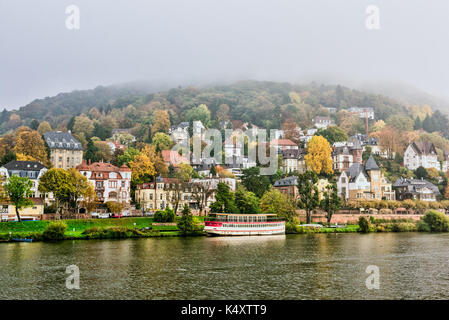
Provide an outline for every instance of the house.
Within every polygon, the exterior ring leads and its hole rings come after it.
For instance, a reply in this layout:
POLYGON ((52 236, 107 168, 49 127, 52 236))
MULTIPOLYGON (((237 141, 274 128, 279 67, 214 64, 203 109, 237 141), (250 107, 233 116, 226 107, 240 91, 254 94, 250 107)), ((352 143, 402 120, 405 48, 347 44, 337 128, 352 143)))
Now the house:
POLYGON ((349 168, 341 173, 337 181, 337 190, 342 199, 347 200, 395 200, 395 194, 389 181, 384 175, 374 159, 371 155, 365 165, 358 163, 352 164, 349 168))
POLYGON ((287 195, 291 198, 293 199, 297 199, 299 195, 297 184, 298 184, 298 177, 296 176, 290 176, 276 181, 275 182, 273 186, 275 189, 287 195))
POLYGON ((165 178, 158 176, 154 182, 150 182, 137 185, 135 192, 135 201, 139 203, 144 211, 162 210, 166 208, 174 209, 176 200, 178 203, 178 209, 181 210, 185 204, 192 208, 196 207, 196 201, 192 193, 191 186, 188 182, 183 182, 175 178, 165 178))
MULTIPOLYGON (((285 178, 275 181, 273 187, 277 190, 293 199, 297 199, 300 195, 298 191, 298 176, 290 176, 285 178)), ((319 199, 322 200, 322 195, 329 183, 327 179, 319 179, 316 184, 319 194, 319 199)))
POLYGON ((347 111, 356 115, 361 118, 367 118, 373 120, 374 120, 375 116, 375 114, 373 108, 369 107, 365 108, 355 107, 350 107, 352 108, 348 108, 347 111))
POLYGON ((181 144, 189 139, 189 122, 182 122, 177 125, 170 128, 169 132, 171 136, 172 141, 173 141, 177 144, 181 144))
POLYGON ((316 117, 312 119, 312 122, 316 128, 326 129, 329 126, 335 125, 335 124, 334 120, 329 117, 321 116, 316 116, 316 117))
POLYGON ((328 113, 336 113, 337 112, 337 108, 329 107, 325 108, 330 112, 328 113))
POLYGON ((333 162, 333 170, 336 172, 341 172, 346 170, 355 163, 362 163, 362 157, 363 149, 359 140, 357 138, 354 143, 347 143, 343 144, 339 143, 339 144, 334 143, 333 148, 332 154, 333 162))
POLYGON ((13 175, 21 177, 26 177, 30 179, 32 184, 31 190, 32 192, 31 197, 35 198, 44 197, 44 194, 42 194, 38 191, 39 181, 42 176, 47 170, 45 166, 38 162, 34 161, 12 161, 0 167, 0 175, 6 179, 7 179, 13 175))
POLYGON ((298 150, 299 148, 299 146, 295 143, 289 139, 273 139, 271 142, 271 144, 275 146, 277 148, 277 152, 280 153, 281 153, 286 150, 298 150))
POLYGON ((411 170, 415 170, 421 166, 425 168, 434 168, 440 171, 441 169, 440 162, 438 161, 438 157, 436 149, 433 143, 426 142, 422 141, 415 141, 410 143, 405 151, 404 156, 404 165, 407 169, 411 170))
POLYGON ((353 142, 356 140, 360 141, 363 148, 363 152, 364 152, 369 149, 371 150, 371 154, 377 155, 381 157, 386 159, 390 159, 394 158, 395 154, 395 151, 391 154, 389 154, 387 150, 382 150, 382 149, 379 145, 379 139, 378 139, 374 137, 370 137, 365 134, 362 134, 358 133, 349 138, 348 141, 353 142))
POLYGON ((50 158, 52 165, 56 168, 64 168, 62 169, 74 168, 82 163, 83 152, 83 148, 81 143, 77 139, 73 137, 70 131, 68 132, 57 131, 55 132, 45 132, 44 137, 45 141, 50 149, 50 158))
POLYGON ((121 150, 123 151, 127 149, 126 145, 122 144, 115 140, 116 141, 107 140, 109 141, 106 141, 107 144, 110 148, 113 154, 117 150, 121 150))
POLYGON ((408 179, 400 178, 393 184, 393 188, 396 193, 396 198, 399 200, 411 199, 415 200, 430 201, 436 201, 439 197, 441 195, 437 186, 423 179, 408 179))
POLYGON ((115 166, 109 163, 100 162, 88 163, 84 160, 82 164, 76 167, 77 170, 86 177, 93 186, 99 202, 105 203, 111 201, 119 202, 129 206, 130 203, 130 193, 131 171, 125 164, 120 167, 115 166))
POLYGON ((304 159, 305 153, 306 155, 305 149, 288 149, 282 151, 282 171, 285 173, 294 173, 292 172, 304 173, 306 170, 305 157, 304 159))
MULTIPOLYGON (((23 208, 18 211, 22 221, 28 221, 41 220, 44 212, 44 199, 40 198, 29 198, 33 203, 33 205, 23 208)), ((17 221, 17 215, 15 210, 15 206, 9 202, 3 201, 0 205, 0 221, 17 221)))
POLYGON ((178 151, 172 150, 162 150, 161 153, 164 163, 168 166, 173 165, 171 166, 178 167, 180 163, 181 164, 189 164, 189 160, 181 155, 180 155, 178 151))

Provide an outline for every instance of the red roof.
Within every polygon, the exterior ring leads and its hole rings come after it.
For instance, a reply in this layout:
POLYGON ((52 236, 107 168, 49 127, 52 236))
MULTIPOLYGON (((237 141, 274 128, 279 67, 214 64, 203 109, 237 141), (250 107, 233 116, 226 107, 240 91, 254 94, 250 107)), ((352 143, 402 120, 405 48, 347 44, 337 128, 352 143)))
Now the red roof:
POLYGON ((169 150, 162 150, 161 154, 164 162, 169 163, 175 166, 180 164, 183 163, 188 164, 189 162, 186 158, 180 155, 177 151, 169 150))
POLYGON ((115 166, 110 163, 99 162, 95 162, 91 164, 87 164, 85 160, 83 160, 82 164, 79 165, 75 168, 80 171, 85 171, 106 172, 127 172, 132 171, 124 164, 119 168, 115 166))
POLYGON ((273 139, 271 142, 272 144, 282 146, 296 146, 298 145, 289 139, 273 139))

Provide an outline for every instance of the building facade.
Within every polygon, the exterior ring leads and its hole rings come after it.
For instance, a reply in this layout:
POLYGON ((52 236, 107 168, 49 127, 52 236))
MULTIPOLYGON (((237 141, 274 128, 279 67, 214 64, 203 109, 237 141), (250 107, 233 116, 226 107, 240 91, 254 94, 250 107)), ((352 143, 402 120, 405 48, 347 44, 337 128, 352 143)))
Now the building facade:
POLYGON ((44 134, 44 138, 47 144, 51 151, 50 155, 50 159, 52 164, 55 168, 64 168, 62 169, 74 168, 82 163, 83 152, 83 148, 81 143, 75 138, 74 138, 70 132, 64 132, 58 131, 56 132, 47 132, 44 134))
POLYGON ((288 149, 290 150, 286 150, 282 151, 282 171, 285 173, 294 173, 292 172, 304 173, 306 170, 305 158, 304 158, 306 153, 304 149, 288 149))
POLYGON ((355 163, 348 169, 342 172, 337 181, 337 187, 338 193, 342 199, 347 200, 395 200, 395 193, 392 189, 392 185, 384 175, 371 155, 364 167, 361 163, 355 163))
POLYGON ((111 201, 121 203, 126 206, 130 204, 130 193, 131 171, 125 164, 119 168, 109 163, 97 162, 88 164, 84 160, 83 163, 75 168, 90 181, 93 186, 99 202, 104 203, 111 201))
POLYGON ((420 141, 416 141, 409 144, 404 154, 404 165, 407 169, 411 170, 415 170, 421 166, 425 168, 434 168, 440 171, 441 169, 440 162, 438 161, 438 157, 436 149, 433 143, 426 142, 420 141))
POLYGON ((336 172, 341 172, 346 170, 355 163, 362 164, 362 159, 363 149, 359 140, 358 139, 351 143, 346 143, 341 145, 339 144, 334 144, 332 153, 333 163, 333 170, 336 172))
POLYGON ((393 184, 393 188, 396 193, 396 198, 399 200, 404 200, 409 199, 427 201, 436 201, 441 194, 437 186, 423 179, 408 179, 400 178, 393 184))
POLYGON ((47 170, 45 166, 38 162, 34 161, 11 161, 0 168, 0 174, 5 180, 13 175, 21 177, 26 177, 30 179, 32 183, 32 191, 31 198, 37 198, 46 196, 38 191, 39 181, 42 176, 47 170))

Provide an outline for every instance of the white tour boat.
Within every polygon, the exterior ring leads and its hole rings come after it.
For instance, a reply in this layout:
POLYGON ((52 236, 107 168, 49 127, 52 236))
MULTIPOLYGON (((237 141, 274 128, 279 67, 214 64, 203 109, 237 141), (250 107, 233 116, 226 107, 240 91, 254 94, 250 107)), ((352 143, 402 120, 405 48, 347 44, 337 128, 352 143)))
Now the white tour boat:
POLYGON ((276 214, 239 214, 217 213, 206 218, 204 231, 210 235, 236 236, 249 235, 272 235, 285 234, 285 221, 277 216, 276 214))

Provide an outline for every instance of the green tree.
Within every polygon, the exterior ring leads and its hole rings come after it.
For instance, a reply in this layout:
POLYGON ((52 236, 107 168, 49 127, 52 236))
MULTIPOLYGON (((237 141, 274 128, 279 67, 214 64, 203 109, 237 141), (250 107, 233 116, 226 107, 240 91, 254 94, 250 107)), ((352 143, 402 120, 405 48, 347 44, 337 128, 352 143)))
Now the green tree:
POLYGON ((13 174, 7 181, 4 186, 5 192, 10 201, 15 207, 16 215, 19 222, 22 222, 19 212, 22 208, 28 207, 33 205, 32 200, 28 198, 31 194, 32 183, 30 179, 26 177, 20 177, 13 174))
POLYGON ((197 224, 195 223, 194 218, 188 205, 186 203, 183 208, 181 217, 178 219, 177 223, 177 227, 182 235, 185 235, 189 233, 195 232, 198 228, 197 224))
POLYGON ((323 194, 323 198, 320 202, 320 208, 326 212, 327 223, 330 225, 333 214, 338 211, 341 207, 342 202, 340 197, 338 195, 337 187, 335 183, 326 187, 326 191, 323 194))
POLYGON ((168 149, 172 146, 172 142, 170 136, 166 134, 161 132, 156 132, 153 138, 152 144, 156 147, 156 151, 159 152, 162 150, 164 150, 168 149))
POLYGON ((298 175, 298 184, 297 184, 299 196, 297 202, 298 208, 306 210, 306 217, 307 223, 311 223, 311 211, 318 207, 319 203, 319 194, 317 186, 318 178, 317 174, 311 170, 306 172, 298 175))
POLYGON ((215 194, 216 201, 210 205, 211 212, 218 213, 237 213, 238 210, 235 204, 234 198, 234 194, 230 191, 230 187, 226 184, 221 182, 217 184, 216 196, 215 194))
POLYGON ((271 187, 262 197, 260 203, 261 211, 265 213, 274 213, 281 217, 285 218, 288 221, 292 221, 295 214, 295 208, 292 200, 285 194, 271 187))
POLYGON ((332 145, 335 142, 346 141, 348 138, 347 133, 341 128, 337 126, 331 126, 326 129, 319 129, 315 135, 322 136, 332 145))
POLYGON ((260 201, 258 197, 252 192, 247 191, 242 188, 239 188, 235 193, 235 203, 240 213, 245 214, 253 214, 260 213, 260 201))
POLYGON ((202 122, 204 126, 208 127, 210 120, 210 112, 208 108, 205 104, 200 104, 200 105, 187 111, 186 115, 185 116, 186 121, 200 121, 202 122))
POLYGON ((265 192, 269 189, 270 185, 270 181, 268 177, 260 175, 260 167, 253 167, 246 169, 242 170, 243 175, 241 176, 242 183, 248 191, 253 192, 258 198, 262 197, 265 192))
POLYGON ((419 166, 414 172, 415 176, 419 179, 427 179, 428 177, 428 172, 423 166, 419 166))

